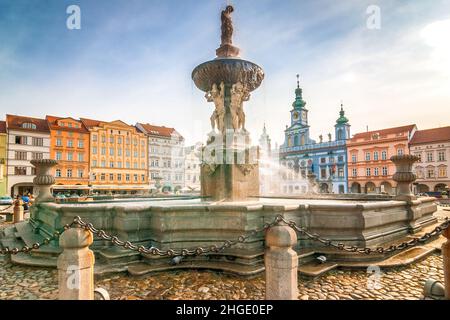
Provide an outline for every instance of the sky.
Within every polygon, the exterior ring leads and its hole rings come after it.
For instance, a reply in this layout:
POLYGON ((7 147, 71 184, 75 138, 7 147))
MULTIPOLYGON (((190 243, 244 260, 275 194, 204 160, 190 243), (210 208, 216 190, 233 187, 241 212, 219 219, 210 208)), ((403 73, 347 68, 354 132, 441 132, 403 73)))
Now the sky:
POLYGON ((261 87, 252 93, 252 99, 245 104, 247 127, 256 143, 265 122, 274 145, 283 143, 285 126, 290 123, 290 113, 298 73, 309 113, 312 139, 333 132, 342 100, 353 133, 415 123, 421 129, 450 125, 450 0, 417 1, 389 0, 167 0, 0 0, 0 116, 15 114, 42 117, 49 115, 92 118, 107 121, 120 119, 130 124, 141 122, 174 127, 185 137, 187 145, 206 140, 210 127, 209 118, 214 108, 192 82, 190 73, 198 64, 215 58, 215 49, 220 45, 220 12, 229 2, 235 6, 233 17, 235 27, 234 44, 241 48, 242 57, 259 65, 265 70, 265 79, 261 87), (69 30, 65 24, 69 16, 65 11, 69 5, 78 5, 81 11, 81 29, 69 30), (366 11, 371 4, 380 7, 379 28, 368 28, 367 22, 374 16, 366 11))

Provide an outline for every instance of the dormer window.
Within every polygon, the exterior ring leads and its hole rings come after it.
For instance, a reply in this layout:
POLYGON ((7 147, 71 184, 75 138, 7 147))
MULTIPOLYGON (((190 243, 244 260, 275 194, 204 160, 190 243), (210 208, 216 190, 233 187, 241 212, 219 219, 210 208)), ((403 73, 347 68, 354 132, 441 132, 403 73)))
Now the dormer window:
POLYGON ((21 126, 22 128, 27 129, 31 129, 35 130, 36 129, 36 125, 32 123, 26 122, 27 123, 23 123, 21 126))

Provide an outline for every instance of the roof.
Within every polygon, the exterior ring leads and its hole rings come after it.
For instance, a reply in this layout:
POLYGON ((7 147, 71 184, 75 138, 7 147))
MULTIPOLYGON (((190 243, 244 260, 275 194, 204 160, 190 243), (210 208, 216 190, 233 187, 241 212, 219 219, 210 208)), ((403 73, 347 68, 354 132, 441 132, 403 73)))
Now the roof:
POLYGON ((413 125, 408 125, 404 126, 391 128, 366 132, 360 133, 355 134, 352 139, 354 139, 371 138, 373 134, 379 134, 380 136, 384 135, 401 133, 406 131, 409 132, 413 130, 416 126, 415 124, 411 124, 413 125))
POLYGON ((450 126, 445 127, 429 129, 428 130, 424 130, 416 131, 410 143, 411 144, 420 144, 437 142, 444 141, 450 141, 450 126))
POLYGON ((6 122, 4 121, 0 121, 0 134, 3 134, 7 133, 6 128, 6 122))
MULTIPOLYGON (((138 123, 138 124, 143 130, 145 134, 150 135, 156 135, 164 137, 172 137, 173 134, 180 134, 173 128, 169 128, 162 126, 154 126, 156 125, 138 123)), ((181 135, 179 137, 183 138, 181 135)))
POLYGON ((80 119, 83 124, 87 129, 92 129, 90 128, 101 126, 99 125, 103 122, 102 121, 89 119, 84 118, 80 118, 80 119))
POLYGON ((14 129, 12 130, 33 131, 38 132, 49 133, 49 129, 47 121, 44 119, 35 118, 22 116, 12 115, 6 115, 6 119, 8 130, 14 129), (28 128, 24 128, 22 125, 25 123, 30 123, 34 125, 35 125, 35 129, 28 128))
POLYGON ((61 117, 51 116, 47 115, 46 118, 50 130, 61 130, 75 132, 87 133, 88 131, 80 120, 75 119, 70 117, 61 117), (80 127, 78 128, 58 125, 57 122, 59 120, 63 120, 65 119, 69 119, 74 121, 80 124, 80 127))

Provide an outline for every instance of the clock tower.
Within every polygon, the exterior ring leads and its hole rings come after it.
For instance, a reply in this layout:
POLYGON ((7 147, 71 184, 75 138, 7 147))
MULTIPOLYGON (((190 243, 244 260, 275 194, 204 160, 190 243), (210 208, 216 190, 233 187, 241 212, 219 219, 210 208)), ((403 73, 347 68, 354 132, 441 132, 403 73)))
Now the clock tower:
POLYGON ((302 94, 302 90, 300 87, 299 79, 299 75, 297 75, 297 87, 295 91, 296 98, 293 104, 293 108, 291 111, 291 126, 298 125, 302 127, 308 127, 308 111, 305 107, 306 103, 303 99, 302 94))

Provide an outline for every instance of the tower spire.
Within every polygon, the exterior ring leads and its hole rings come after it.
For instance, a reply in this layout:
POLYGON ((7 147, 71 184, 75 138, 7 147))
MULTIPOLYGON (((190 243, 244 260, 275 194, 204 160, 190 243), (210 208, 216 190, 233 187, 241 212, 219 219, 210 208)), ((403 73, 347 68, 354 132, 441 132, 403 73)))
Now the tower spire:
POLYGON ((299 90, 300 86, 300 80, 299 82, 300 75, 298 74, 296 75, 297 79, 297 87, 299 90))

